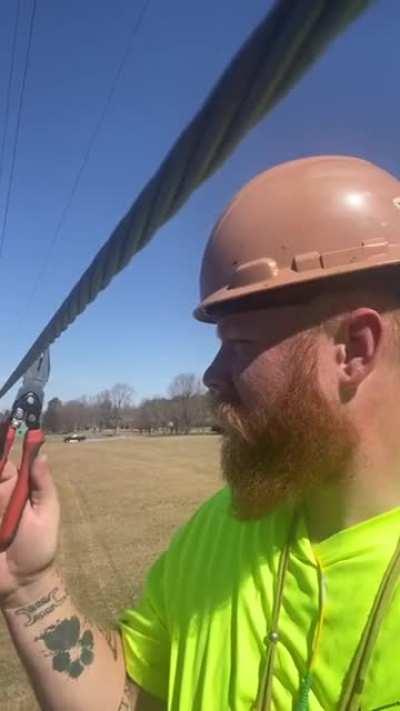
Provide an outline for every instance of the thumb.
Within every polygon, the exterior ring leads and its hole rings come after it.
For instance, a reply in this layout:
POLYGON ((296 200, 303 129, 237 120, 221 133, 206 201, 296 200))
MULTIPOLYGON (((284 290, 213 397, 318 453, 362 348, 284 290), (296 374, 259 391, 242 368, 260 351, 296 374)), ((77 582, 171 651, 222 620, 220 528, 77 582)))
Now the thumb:
POLYGON ((32 466, 30 478, 30 496, 31 504, 34 509, 43 508, 47 508, 57 502, 57 496, 55 486, 51 474, 50 469, 46 455, 41 455, 35 459, 32 466))

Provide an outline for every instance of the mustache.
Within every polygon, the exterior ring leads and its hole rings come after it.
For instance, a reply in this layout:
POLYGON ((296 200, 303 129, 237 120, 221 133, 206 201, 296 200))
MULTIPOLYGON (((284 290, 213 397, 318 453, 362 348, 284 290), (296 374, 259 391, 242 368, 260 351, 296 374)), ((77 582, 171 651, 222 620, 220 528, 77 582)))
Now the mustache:
POLYGON ((223 394, 212 390, 208 390, 207 395, 208 403, 210 408, 213 413, 218 413, 221 407, 226 406, 237 407, 241 405, 239 397, 235 394, 223 394))
POLYGON ((223 396, 210 392, 209 397, 209 403, 211 411, 215 419, 217 425, 221 427, 224 436, 228 436, 233 433, 239 434, 241 438, 247 442, 251 442, 251 429, 250 422, 252 418, 244 409, 238 398, 233 396, 223 396))

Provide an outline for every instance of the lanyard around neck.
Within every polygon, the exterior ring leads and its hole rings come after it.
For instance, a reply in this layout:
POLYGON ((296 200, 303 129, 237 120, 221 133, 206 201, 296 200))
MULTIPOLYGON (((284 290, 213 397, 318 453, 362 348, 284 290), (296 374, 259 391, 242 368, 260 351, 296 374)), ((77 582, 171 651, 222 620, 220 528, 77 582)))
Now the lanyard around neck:
POLYGON ((284 585, 289 560, 290 550, 295 531, 297 527, 299 516, 297 511, 292 517, 292 519, 287 540, 280 557, 276 589, 274 597, 270 631, 265 641, 267 645, 267 649, 266 658, 260 684, 258 696, 255 706, 253 707, 254 711, 266 711, 270 709, 272 697, 272 688, 273 666, 277 642, 279 641, 279 634, 278 627, 279 617, 282 601, 284 585))
MULTIPOLYGON (((400 538, 393 555, 383 575, 356 653, 353 659, 337 711, 358 711, 367 673, 368 667, 383 618, 390 604, 393 592, 400 573, 400 538)), ((274 599, 270 631, 266 639, 267 650, 263 673, 261 678, 257 700, 253 711, 270 711, 272 699, 272 690, 273 668, 276 646, 279 641, 279 630, 278 626, 284 587, 290 552, 299 518, 299 514, 297 510, 292 517, 288 538, 280 557, 276 588, 274 599)), ((309 671, 303 679, 303 699, 299 699, 296 709, 309 707, 307 699, 311 680, 309 671)))

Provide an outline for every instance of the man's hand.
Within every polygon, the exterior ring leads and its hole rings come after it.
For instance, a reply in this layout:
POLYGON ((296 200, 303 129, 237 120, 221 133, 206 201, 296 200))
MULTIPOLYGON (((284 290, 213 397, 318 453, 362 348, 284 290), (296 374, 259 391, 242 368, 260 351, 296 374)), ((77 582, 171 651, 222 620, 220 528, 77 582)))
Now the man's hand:
MULTIPOLYGON (((76 608, 63 581, 63 577, 54 564, 57 549, 60 517, 59 499, 45 458, 35 460, 31 476, 30 498, 25 507, 15 539, 8 549, 0 554, 0 606, 12 640, 31 681, 41 708, 63 711, 67 708, 79 711, 92 711, 102 708, 112 711, 163 711, 165 706, 127 679, 121 639, 117 630, 107 635, 76 608)), ((8 461, 0 480, 0 519, 4 513, 16 482, 17 469, 8 461)))
MULTIPOLYGON (((60 515, 60 506, 55 486, 45 457, 40 457, 33 464, 30 481, 30 497, 27 502, 14 540, 7 550, 0 553, 0 608, 4 609, 19 605, 27 599, 30 586, 34 588, 38 580, 52 568, 57 550, 60 515)), ((16 482, 17 472, 15 465, 8 461, 0 478, 0 521, 3 516, 16 482)))

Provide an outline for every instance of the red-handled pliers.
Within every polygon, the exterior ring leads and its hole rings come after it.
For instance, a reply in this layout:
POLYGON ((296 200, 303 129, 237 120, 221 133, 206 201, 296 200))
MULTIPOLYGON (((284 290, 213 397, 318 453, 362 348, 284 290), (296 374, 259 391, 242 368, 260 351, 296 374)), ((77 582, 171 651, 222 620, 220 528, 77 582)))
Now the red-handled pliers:
POLYGON ((48 380, 50 371, 49 351, 47 349, 25 373, 22 384, 11 411, 10 418, 0 425, 0 441, 2 445, 2 455, 0 461, 0 478, 12 448, 17 430, 24 423, 27 429, 24 439, 22 457, 15 486, 0 524, 0 552, 6 550, 12 542, 17 531, 24 508, 29 496, 29 479, 32 464, 38 453, 44 441, 44 435, 40 427, 40 419, 44 395, 44 387, 48 380))

